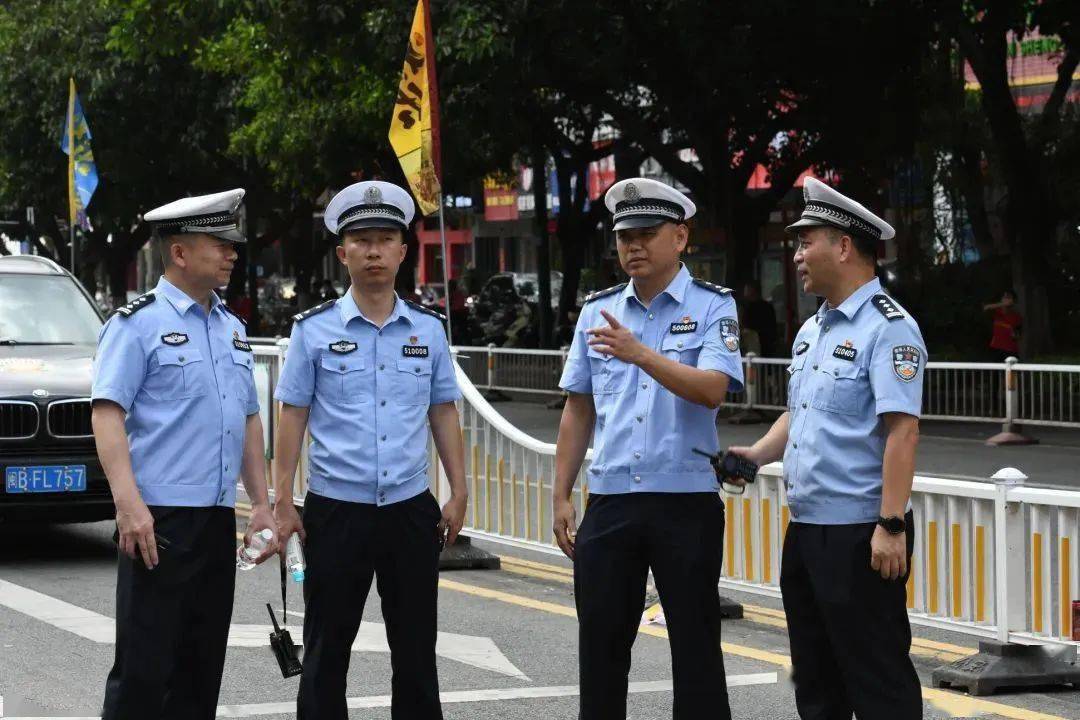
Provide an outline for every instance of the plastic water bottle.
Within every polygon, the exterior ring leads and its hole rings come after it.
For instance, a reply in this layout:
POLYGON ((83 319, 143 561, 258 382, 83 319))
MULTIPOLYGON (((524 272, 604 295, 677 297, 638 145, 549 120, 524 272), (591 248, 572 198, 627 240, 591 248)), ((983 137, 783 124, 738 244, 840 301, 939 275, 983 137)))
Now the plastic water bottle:
POLYGON ((253 535, 251 539, 250 545, 241 544, 237 551, 236 568, 242 570, 250 570, 256 566, 255 560, 265 551, 273 537, 273 531, 267 528, 253 535))
POLYGON ((306 566, 303 552, 300 540, 299 534, 295 533, 288 538, 286 549, 286 566, 293 580, 298 583, 304 581, 305 571, 306 566))

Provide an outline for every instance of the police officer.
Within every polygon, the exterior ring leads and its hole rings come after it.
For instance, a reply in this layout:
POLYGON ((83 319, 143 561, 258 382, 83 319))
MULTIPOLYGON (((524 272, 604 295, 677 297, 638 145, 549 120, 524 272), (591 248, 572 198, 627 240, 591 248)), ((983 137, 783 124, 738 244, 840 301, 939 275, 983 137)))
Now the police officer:
MULTIPOLYGON (((115 660, 105 687, 104 716, 107 720, 162 718, 215 718, 232 609, 235 569, 235 501, 237 478, 242 479, 253 507, 247 535, 275 525, 268 504, 265 480, 263 432, 252 371, 253 359, 243 322, 226 308, 213 289, 226 285, 237 257, 233 243, 246 241, 238 226, 238 209, 245 191, 238 190, 182 199, 148 212, 144 219, 152 224, 166 269, 155 289, 119 309, 102 328, 94 366, 92 423, 99 457, 106 472, 117 510, 118 563, 115 660)), ((276 539, 258 561, 276 552, 276 539)))
POLYGON ((673 659, 675 720, 730 718, 720 640, 720 605, 718 587, 723 551, 724 511, 716 477, 707 459, 691 453, 694 447, 717 452, 716 413, 728 390, 739 391, 743 381, 735 303, 729 290, 693 278, 679 259, 688 241, 688 221, 696 206, 682 193, 658 181, 637 178, 616 183, 605 196, 606 207, 613 212, 619 262, 632 281, 589 295, 581 311, 560 386, 569 393, 559 427, 553 507, 553 532, 562 551, 574 561, 575 594, 579 624, 580 719, 588 720, 624 719, 631 649, 644 607, 646 581, 650 567, 665 611, 673 659), (595 455, 588 473, 588 504, 578 531, 571 492, 592 436, 595 455))
POLYGON ((445 317, 396 296, 394 279, 407 250, 402 236, 414 216, 414 202, 404 189, 385 182, 359 182, 337 193, 325 210, 327 228, 341 239, 336 255, 348 270, 352 285, 345 295, 297 315, 275 397, 283 404, 277 439, 275 514, 282 539, 298 531, 306 541, 304 660, 298 698, 298 718, 310 720, 346 719, 346 672, 373 575, 377 581, 393 667, 391 716, 397 720, 430 720, 442 718, 435 658, 438 561, 443 533, 451 543, 462 526, 467 500, 462 439, 455 401, 461 398, 443 324, 445 317), (451 497, 441 510, 428 488, 428 423, 451 488, 451 497), (310 427, 308 486, 302 523, 293 504, 293 481, 305 428, 310 427))
POLYGON ((804 186, 805 207, 800 220, 787 228, 799 238, 794 259, 804 290, 826 300, 795 336, 789 373, 788 408, 762 439, 749 448, 731 448, 760 464, 783 458, 786 495, 792 517, 783 546, 781 586, 789 630, 797 705, 802 720, 850 719, 853 712, 859 720, 912 720, 922 717, 921 687, 909 655, 911 634, 906 608, 905 587, 914 540, 909 501, 913 478, 926 351, 918 325, 906 310, 884 293, 875 273, 877 242, 894 236, 893 228, 866 208, 811 177, 804 186))

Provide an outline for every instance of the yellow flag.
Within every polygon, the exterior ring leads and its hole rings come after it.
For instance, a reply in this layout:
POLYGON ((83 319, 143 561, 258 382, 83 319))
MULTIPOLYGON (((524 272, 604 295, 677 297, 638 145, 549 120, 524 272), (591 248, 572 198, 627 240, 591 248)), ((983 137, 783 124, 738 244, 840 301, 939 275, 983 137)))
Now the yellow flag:
POLYGON ((428 215, 438 211, 441 189, 434 165, 432 139, 432 98, 429 92, 429 70, 434 59, 431 52, 432 45, 427 36, 424 0, 418 0, 409 39, 408 47, 389 131, 389 138, 422 214, 428 215))

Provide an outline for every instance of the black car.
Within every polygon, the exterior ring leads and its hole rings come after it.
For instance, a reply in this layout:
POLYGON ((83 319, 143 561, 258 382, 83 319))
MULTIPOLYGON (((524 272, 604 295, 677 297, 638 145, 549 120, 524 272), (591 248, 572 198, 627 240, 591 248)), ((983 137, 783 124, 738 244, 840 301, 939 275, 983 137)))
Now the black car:
POLYGON ((72 275, 50 260, 38 256, 0 256, 0 466, 5 484, 0 496, 0 522, 83 522, 114 518, 115 511, 106 478, 98 459, 91 426, 91 366, 103 317, 90 295, 72 275))

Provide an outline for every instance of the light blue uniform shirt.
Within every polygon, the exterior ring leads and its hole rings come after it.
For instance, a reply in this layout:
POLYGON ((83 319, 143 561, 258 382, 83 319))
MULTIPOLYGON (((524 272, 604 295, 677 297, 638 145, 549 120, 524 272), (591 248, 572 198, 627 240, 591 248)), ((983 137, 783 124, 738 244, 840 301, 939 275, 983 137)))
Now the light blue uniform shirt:
POLYGON ((719 450, 715 423, 717 411, 685 400, 672 393, 638 367, 589 348, 587 330, 609 325, 599 312, 605 309, 647 346, 673 360, 704 370, 717 370, 731 377, 729 390, 741 391, 743 380, 736 306, 728 290, 692 279, 684 265, 668 286, 647 308, 637 297, 632 283, 596 294, 582 310, 559 386, 572 393, 592 394, 597 414, 593 437, 594 458, 588 473, 589 492, 608 494, 643 492, 689 493, 719 490, 719 484, 708 460, 692 452, 695 447, 714 453, 719 450))
POLYGON ((125 423, 136 484, 146 505, 197 507, 218 506, 233 507, 242 459, 246 417, 260 411, 253 375, 253 358, 243 322, 228 311, 213 292, 209 316, 201 305, 162 277, 154 291, 119 309, 102 328, 94 364, 92 400, 112 400, 127 412, 125 423))
POLYGON ((362 315, 350 291, 342 297, 297 316, 275 398, 290 405, 310 408, 308 425, 312 440, 309 452, 309 488, 313 493, 334 499, 383 506, 412 498, 428 489, 428 451, 427 414, 430 406, 461 399, 442 321, 429 312, 396 298, 394 310, 381 328, 362 315))
POLYGON ((897 412, 920 417, 927 352, 918 325, 904 309, 883 293, 879 280, 875 278, 861 287, 834 310, 823 303, 816 315, 808 319, 794 340, 788 390, 789 434, 783 461, 787 497, 793 521, 824 525, 875 522, 880 515, 885 427, 881 414, 897 412))

